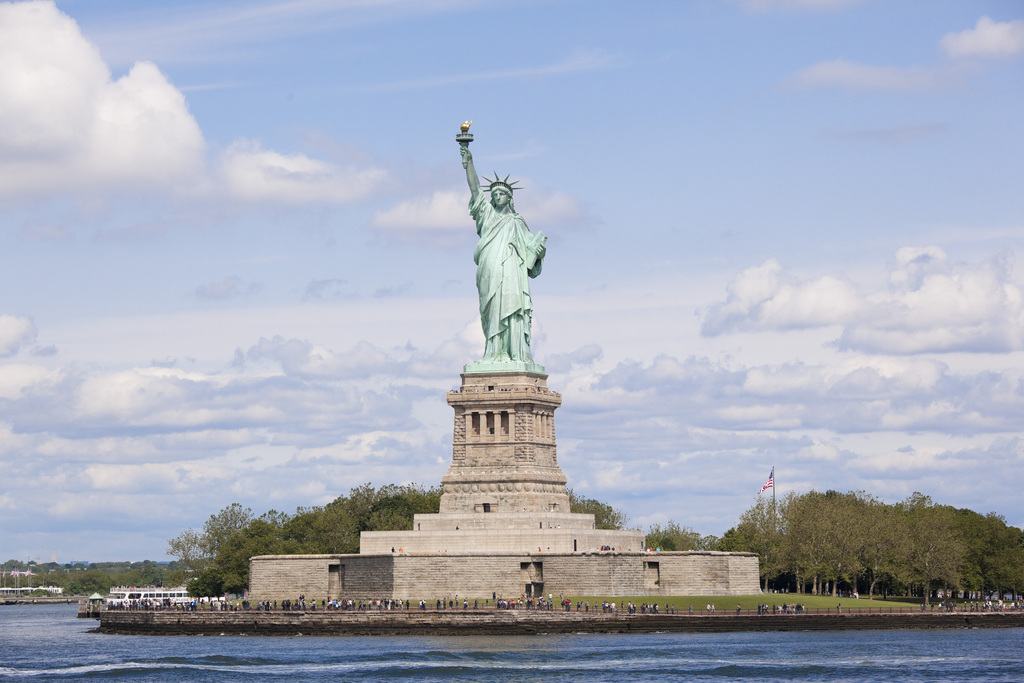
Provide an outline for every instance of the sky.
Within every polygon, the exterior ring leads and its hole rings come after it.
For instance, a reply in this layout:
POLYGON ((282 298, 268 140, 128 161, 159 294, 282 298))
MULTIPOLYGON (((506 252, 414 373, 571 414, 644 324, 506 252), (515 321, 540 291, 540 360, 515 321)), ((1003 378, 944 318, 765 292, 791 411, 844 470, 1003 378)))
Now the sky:
POLYGON ((450 462, 453 414, 444 397, 482 349, 472 257, 476 237, 455 133, 471 119, 477 170, 521 180, 515 209, 548 239, 543 273, 533 281, 534 355, 564 399, 556 415, 559 461, 575 493, 614 504, 640 529, 670 521, 719 535, 735 524, 774 468, 777 493, 860 489, 892 503, 920 490, 935 501, 1024 522, 1024 190, 1024 3, 1001 0, 694 0, 686 2, 407 0, 56 0, 0 4, 0 559, 76 561, 165 559, 168 540, 236 501, 259 513, 324 504, 364 483, 437 485, 450 462))

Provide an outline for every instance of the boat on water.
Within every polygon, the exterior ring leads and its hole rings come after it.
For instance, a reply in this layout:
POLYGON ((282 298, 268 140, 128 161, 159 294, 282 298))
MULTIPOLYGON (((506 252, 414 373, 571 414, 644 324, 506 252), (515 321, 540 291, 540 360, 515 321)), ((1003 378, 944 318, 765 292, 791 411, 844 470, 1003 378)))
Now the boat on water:
POLYGON ((193 598, 189 596, 186 586, 165 587, 148 586, 144 587, 128 586, 111 587, 105 601, 106 607, 121 608, 143 606, 167 606, 192 602, 193 598))

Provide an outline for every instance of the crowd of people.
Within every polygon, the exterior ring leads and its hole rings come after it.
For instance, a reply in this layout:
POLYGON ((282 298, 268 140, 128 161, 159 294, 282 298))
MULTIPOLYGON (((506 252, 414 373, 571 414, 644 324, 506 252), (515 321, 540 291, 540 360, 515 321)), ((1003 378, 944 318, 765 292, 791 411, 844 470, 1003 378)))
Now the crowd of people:
MULTIPOLYGON (((942 601, 936 604, 932 603, 932 611, 936 610, 944 612, 958 612, 962 611, 971 612, 993 612, 1018 611, 1024 608, 1024 601, 1014 601, 990 600, 980 600, 959 604, 951 600, 942 601)), ((924 611, 926 605, 922 605, 920 610, 924 611)))
MULTIPOLYGON (((308 600, 304 594, 295 599, 251 602, 247 600, 229 600, 222 598, 191 598, 187 600, 155 599, 127 600, 108 604, 105 609, 115 611, 154 611, 169 610, 192 611, 263 611, 267 612, 343 611, 407 611, 411 609, 426 611, 431 608, 436 611, 481 609, 554 611, 556 604, 561 612, 616 614, 621 610, 628 614, 676 615, 676 607, 667 602, 661 607, 656 603, 617 603, 608 601, 592 604, 586 600, 573 601, 560 595, 556 601, 553 595, 535 598, 523 596, 513 599, 498 597, 495 592, 490 599, 473 599, 454 597, 418 601, 386 598, 376 599, 332 599, 308 600)), ((987 599, 960 603, 949 600, 931 604, 930 609, 934 612, 999 612, 1024 610, 1024 601, 1009 601, 987 599)), ((757 615, 798 615, 807 613, 806 606, 797 603, 777 605, 764 603, 757 606, 757 615)), ((709 602, 703 612, 708 615, 716 615, 716 606, 709 602)), ((687 614, 694 615, 694 607, 690 603, 687 614)), ((919 611, 925 612, 929 607, 922 604, 919 611)), ((837 605, 836 613, 842 613, 841 607, 837 605)), ((738 604, 736 614, 743 611, 738 604)))
POLYGON ((766 602, 765 604, 758 604, 758 615, 777 614, 801 614, 805 613, 805 609, 803 605, 799 604, 789 604, 777 605, 773 603, 770 607, 766 602))
POLYGON ((676 614, 675 607, 669 603, 666 603, 662 609, 657 603, 648 604, 643 602, 639 606, 634 603, 630 602, 626 604, 626 610, 628 614, 676 614))

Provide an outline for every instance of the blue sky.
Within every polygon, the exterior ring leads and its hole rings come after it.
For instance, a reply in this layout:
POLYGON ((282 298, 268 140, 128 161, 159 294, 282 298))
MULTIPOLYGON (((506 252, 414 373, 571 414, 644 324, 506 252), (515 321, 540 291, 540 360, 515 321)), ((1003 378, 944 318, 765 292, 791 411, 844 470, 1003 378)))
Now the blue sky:
POLYGON ((560 462, 575 491, 620 506, 640 528, 670 520, 716 535, 732 526, 775 466, 779 490, 862 489, 894 502, 919 489, 940 502, 998 514, 1024 525, 1024 297, 1018 255, 1024 252, 1024 6, 1010 2, 783 0, 661 2, 417 0, 133 2, 0 2, 0 529, 0 558, 161 559, 168 539, 235 501, 261 511, 325 503, 361 483, 439 482, 450 458, 452 414, 442 394, 482 349, 471 255, 475 237, 455 134, 461 121, 472 118, 477 169, 522 179, 515 205, 531 227, 550 236, 544 272, 534 283, 534 355, 565 399, 557 415, 560 462))

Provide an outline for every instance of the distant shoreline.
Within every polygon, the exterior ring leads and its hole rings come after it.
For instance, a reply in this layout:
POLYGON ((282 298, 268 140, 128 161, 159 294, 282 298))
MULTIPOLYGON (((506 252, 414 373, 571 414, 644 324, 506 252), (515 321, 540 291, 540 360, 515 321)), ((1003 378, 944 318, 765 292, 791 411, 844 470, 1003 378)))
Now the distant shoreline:
POLYGON ((140 635, 367 636, 456 635, 515 635, 581 633, 726 632, 870 629, 874 630, 897 629, 1000 628, 1024 627, 1024 612, 861 614, 745 615, 724 614, 691 616, 687 614, 666 615, 553 612, 525 610, 411 611, 205 612, 169 611, 147 612, 114 611, 101 613, 98 633, 140 635))

